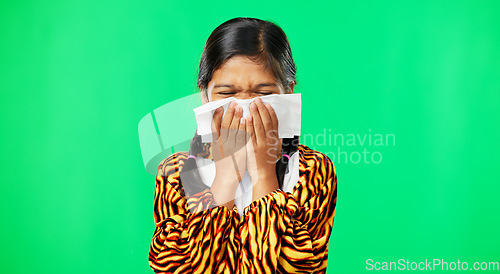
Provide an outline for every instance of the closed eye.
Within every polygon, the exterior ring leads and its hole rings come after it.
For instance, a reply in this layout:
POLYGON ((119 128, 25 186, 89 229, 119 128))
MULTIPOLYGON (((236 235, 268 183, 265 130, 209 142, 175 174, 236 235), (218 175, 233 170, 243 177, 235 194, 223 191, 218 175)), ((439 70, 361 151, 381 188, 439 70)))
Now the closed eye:
POLYGON ((218 92, 219 95, 232 95, 236 94, 236 92, 218 92))
MULTIPOLYGON (((253 93, 259 94, 261 96, 267 95, 274 94, 274 92, 268 91, 256 91, 253 93)), ((216 94, 221 95, 225 95, 225 96, 229 95, 233 95, 237 93, 236 91, 228 91, 224 92, 219 92, 216 94)))
POLYGON ((273 92, 254 92, 261 95, 268 95, 273 94, 273 92))

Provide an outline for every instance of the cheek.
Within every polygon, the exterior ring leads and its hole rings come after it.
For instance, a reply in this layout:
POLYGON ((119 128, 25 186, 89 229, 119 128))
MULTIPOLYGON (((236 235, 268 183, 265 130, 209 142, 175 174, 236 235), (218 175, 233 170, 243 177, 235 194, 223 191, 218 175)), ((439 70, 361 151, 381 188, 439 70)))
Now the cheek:
POLYGON ((211 93, 210 92, 209 97, 210 102, 215 101, 222 99, 223 99, 223 97, 215 93, 211 93))

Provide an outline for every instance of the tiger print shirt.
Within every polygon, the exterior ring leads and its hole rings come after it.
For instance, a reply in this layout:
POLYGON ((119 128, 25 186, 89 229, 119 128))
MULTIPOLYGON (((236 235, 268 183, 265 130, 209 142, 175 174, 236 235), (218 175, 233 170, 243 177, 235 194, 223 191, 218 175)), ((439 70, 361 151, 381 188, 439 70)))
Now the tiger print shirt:
POLYGON ((149 265, 157 273, 326 273, 329 241, 335 214, 337 191, 337 178, 334 164, 325 154, 311 149, 304 145, 298 144, 300 177, 291 194, 278 189, 244 207, 244 215, 240 217, 235 205, 231 210, 222 205, 216 205, 209 189, 187 198, 183 195, 182 186, 179 181, 179 173, 188 156, 187 152, 174 153, 160 163, 156 179, 155 190, 154 216, 156 228, 150 245, 149 258, 149 265))

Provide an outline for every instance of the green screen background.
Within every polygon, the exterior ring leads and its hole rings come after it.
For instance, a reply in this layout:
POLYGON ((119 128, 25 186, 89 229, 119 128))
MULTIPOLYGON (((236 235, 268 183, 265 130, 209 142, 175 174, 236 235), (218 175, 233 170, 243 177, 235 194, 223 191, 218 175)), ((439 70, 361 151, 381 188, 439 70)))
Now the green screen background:
POLYGON ((148 265, 149 246, 154 229, 153 211, 154 177, 145 171, 140 152, 137 128, 139 120, 150 111, 168 102, 196 92, 197 67, 205 40, 216 26, 232 17, 247 16, 270 20, 280 25, 288 35, 298 70, 296 92, 302 93, 303 105, 302 132, 314 136, 327 131, 341 135, 394 134, 395 142, 380 146, 365 144, 323 144, 316 140, 304 140, 305 144, 324 153, 342 151, 353 155, 361 151, 378 152, 383 158, 379 164, 351 161, 335 161, 338 178, 338 202, 328 261, 328 273, 367 273, 365 261, 370 258, 376 261, 442 259, 446 261, 500 261, 499 149, 500 127, 500 1, 399 1, 251 2, 217 1, 193 3, 170 1, 56 1, 2 1, 0 11, 1 184, 0 201, 2 216, 0 273, 153 273, 148 265))

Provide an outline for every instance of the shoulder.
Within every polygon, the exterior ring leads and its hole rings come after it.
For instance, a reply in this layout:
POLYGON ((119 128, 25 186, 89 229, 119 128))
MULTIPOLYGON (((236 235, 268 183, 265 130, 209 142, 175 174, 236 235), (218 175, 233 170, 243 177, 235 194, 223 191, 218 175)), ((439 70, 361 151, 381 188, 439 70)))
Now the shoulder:
POLYGON ((299 180, 295 186, 292 194, 300 205, 305 205, 310 203, 312 197, 322 197, 318 200, 327 201, 336 195, 336 178, 335 167, 331 159, 325 154, 316 150, 312 149, 305 145, 299 144, 298 148, 299 156, 299 180))
POLYGON ((337 178, 335 166, 332 160, 325 154, 301 144, 298 145, 299 156, 299 163, 300 181, 304 188, 309 189, 313 189, 316 191, 324 187, 331 188, 336 188, 336 184, 337 178))
POLYGON ((332 160, 325 154, 316 150, 312 149, 305 145, 299 144, 298 148, 299 156, 299 160, 301 164, 302 170, 319 170, 323 172, 330 173, 330 172, 335 173, 335 167, 332 160))
POLYGON ((158 176, 162 177, 175 187, 178 184, 180 173, 185 162, 187 161, 188 152, 177 152, 170 155, 161 161, 158 167, 157 174, 157 178, 158 176))

